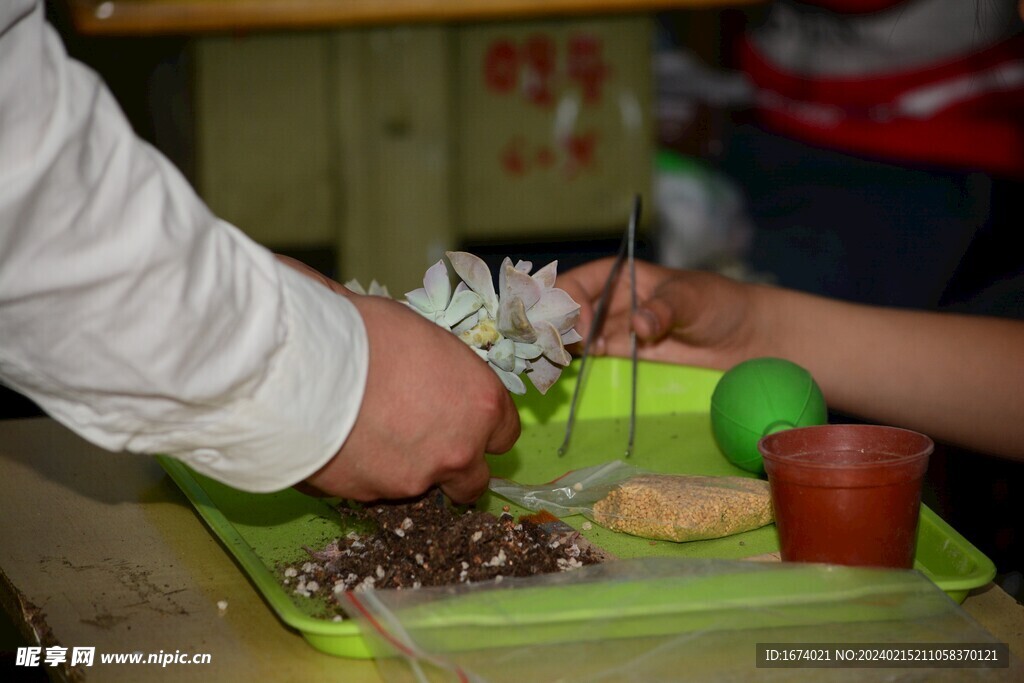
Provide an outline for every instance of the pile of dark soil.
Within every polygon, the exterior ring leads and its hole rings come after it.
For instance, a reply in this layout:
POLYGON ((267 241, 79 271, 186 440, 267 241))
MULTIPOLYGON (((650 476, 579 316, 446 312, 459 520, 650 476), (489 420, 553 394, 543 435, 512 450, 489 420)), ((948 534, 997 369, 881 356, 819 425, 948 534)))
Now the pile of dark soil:
POLYGON ((574 531, 549 515, 539 514, 517 520, 507 512, 497 517, 487 512, 451 505, 439 491, 433 491, 423 497, 412 501, 378 503, 363 507, 340 506, 339 513, 350 522, 373 529, 363 534, 352 532, 318 550, 307 548, 309 561, 282 568, 282 579, 288 589, 305 597, 318 596, 331 599, 347 591, 373 589, 408 589, 504 579, 565 571, 602 561, 604 556, 588 544, 574 531))

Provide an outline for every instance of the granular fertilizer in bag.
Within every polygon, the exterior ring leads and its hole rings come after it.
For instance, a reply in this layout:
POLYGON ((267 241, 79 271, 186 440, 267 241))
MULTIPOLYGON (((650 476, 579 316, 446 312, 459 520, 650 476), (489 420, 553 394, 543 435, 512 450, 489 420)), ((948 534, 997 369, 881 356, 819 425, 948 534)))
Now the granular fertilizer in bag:
POLYGON ((617 484, 602 498, 593 504, 593 521, 610 529, 652 539, 679 541, 701 540, 721 537, 761 527, 773 521, 773 513, 768 483, 762 480, 742 477, 717 477, 684 475, 638 474, 617 484))

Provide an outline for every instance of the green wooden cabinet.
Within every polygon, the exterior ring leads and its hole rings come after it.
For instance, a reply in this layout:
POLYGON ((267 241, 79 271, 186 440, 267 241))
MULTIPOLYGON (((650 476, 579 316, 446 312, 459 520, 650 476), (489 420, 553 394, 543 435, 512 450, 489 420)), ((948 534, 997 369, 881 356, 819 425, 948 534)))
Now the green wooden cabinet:
POLYGON ((195 40, 196 185, 213 210, 271 249, 333 247, 338 255, 338 278, 378 279, 398 295, 419 285, 423 271, 447 250, 472 240, 531 241, 549 236, 582 238, 622 226, 633 192, 648 194, 652 151, 650 18, 640 17, 395 27, 203 37, 195 40))

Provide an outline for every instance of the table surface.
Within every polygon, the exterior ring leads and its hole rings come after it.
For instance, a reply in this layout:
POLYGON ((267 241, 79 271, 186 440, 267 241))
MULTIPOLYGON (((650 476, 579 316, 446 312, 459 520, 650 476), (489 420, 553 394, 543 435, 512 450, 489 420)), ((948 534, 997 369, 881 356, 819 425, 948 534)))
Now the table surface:
MULTIPOLYGON (((380 681, 373 662, 340 659, 318 652, 277 619, 235 563, 204 526, 185 497, 151 457, 107 453, 91 445, 47 417, 0 422, 0 602, 20 626, 44 635, 44 644, 96 648, 96 653, 160 652, 209 653, 213 661, 206 665, 172 665, 167 668, 95 664, 83 669, 89 680, 129 681, 174 679, 179 681, 338 680, 339 671, 348 683, 380 681), (218 601, 227 601, 227 610, 219 610, 218 601)), ((963 608, 1019 658, 1024 658, 1024 608, 997 586, 991 584, 970 594, 963 608)))
POLYGON ((675 9, 741 6, 757 4, 764 0, 66 0, 76 28, 80 33, 95 35, 148 35, 165 33, 188 34, 216 31, 243 31, 277 29, 315 28, 417 22, 442 22, 525 19, 529 18, 645 12, 675 9))

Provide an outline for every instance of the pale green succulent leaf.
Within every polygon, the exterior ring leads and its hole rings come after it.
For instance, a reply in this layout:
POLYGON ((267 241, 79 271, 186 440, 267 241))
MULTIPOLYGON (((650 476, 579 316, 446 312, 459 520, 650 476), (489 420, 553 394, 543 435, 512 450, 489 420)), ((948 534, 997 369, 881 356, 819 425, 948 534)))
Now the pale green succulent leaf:
POLYGON ((507 338, 500 341, 489 349, 487 356, 488 360, 495 366, 507 372, 512 372, 515 367, 515 345, 512 340, 507 338))
POLYGON ((516 374, 503 370, 495 365, 491 364, 492 369, 496 372, 502 382, 509 392, 518 395, 522 395, 526 393, 526 386, 520 377, 516 374))
POLYGON ((530 360, 539 356, 544 352, 541 346, 535 343, 529 343, 515 342, 515 356, 519 358, 530 360))
POLYGON ((481 310, 478 310, 465 318, 451 328, 453 333, 457 335, 461 335, 466 332, 472 329, 479 323, 481 310))
POLYGON ((386 298, 392 298, 386 285, 381 285, 373 278, 369 287, 369 295, 385 297, 386 298))
POLYGON ((366 291, 358 281, 357 279, 351 279, 344 284, 345 287, 354 293, 361 295, 365 295, 368 293, 366 291))
POLYGON ((483 304, 483 300, 479 295, 468 289, 455 294, 444 313, 445 322, 451 327, 455 325, 480 309, 483 304))
POLYGON ((413 308, 423 314, 432 316, 433 310, 430 300, 425 289, 421 288, 405 294, 407 303, 413 308))

